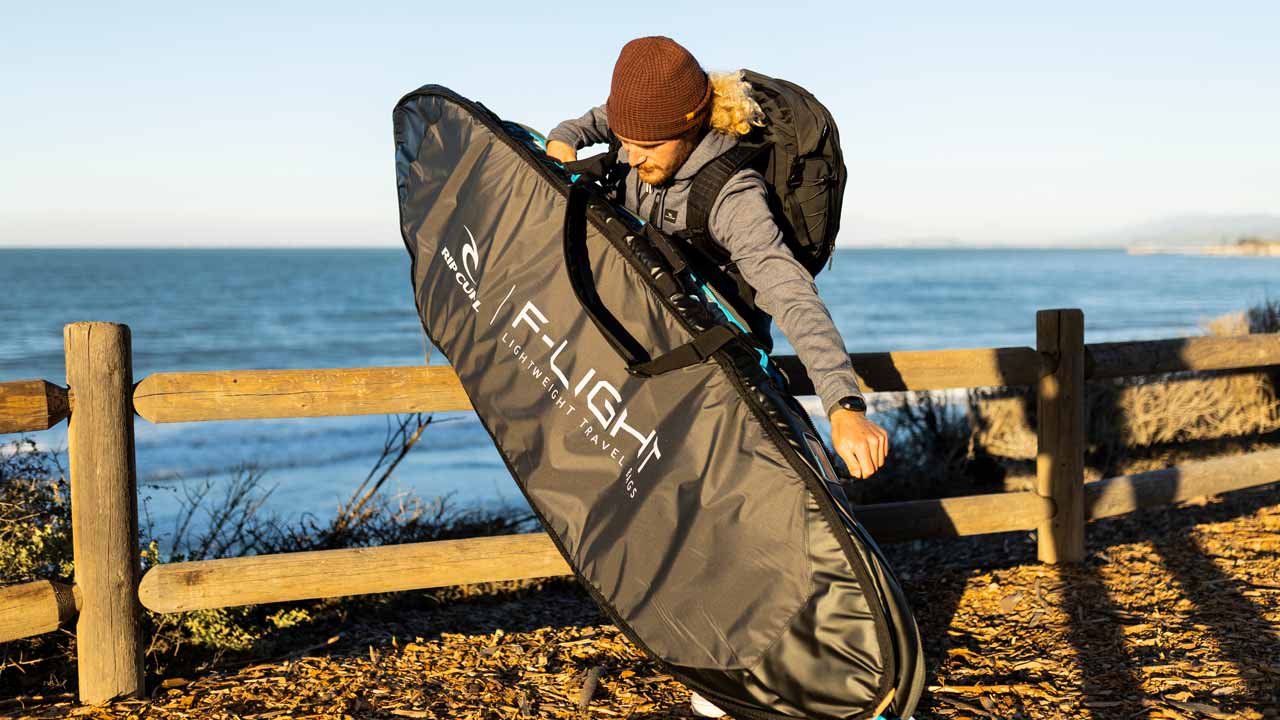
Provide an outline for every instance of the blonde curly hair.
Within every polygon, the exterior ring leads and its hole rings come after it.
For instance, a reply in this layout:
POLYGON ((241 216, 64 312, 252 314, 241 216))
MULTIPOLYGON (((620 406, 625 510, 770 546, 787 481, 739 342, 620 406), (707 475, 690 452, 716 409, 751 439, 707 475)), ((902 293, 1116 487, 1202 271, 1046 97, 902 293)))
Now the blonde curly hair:
POLYGON ((743 136, 749 133, 753 126, 760 127, 765 126, 765 114, 759 105, 752 97, 750 84, 744 79, 742 70, 728 72, 708 72, 713 91, 713 97, 709 124, 712 129, 731 135, 743 136))

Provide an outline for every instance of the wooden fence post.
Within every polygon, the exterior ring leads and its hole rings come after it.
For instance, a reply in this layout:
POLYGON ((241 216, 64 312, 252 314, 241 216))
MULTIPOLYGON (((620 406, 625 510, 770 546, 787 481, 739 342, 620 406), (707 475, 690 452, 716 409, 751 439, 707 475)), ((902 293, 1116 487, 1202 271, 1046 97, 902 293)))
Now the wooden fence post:
POLYGON ((1085 516, 1084 507, 1083 461, 1085 441, 1084 396, 1084 318, 1080 309, 1050 309, 1037 311, 1037 350, 1051 360, 1054 371, 1041 377, 1037 387, 1037 494, 1053 499, 1055 515, 1040 525, 1037 532, 1038 558, 1042 563, 1081 562, 1085 556, 1084 535, 1085 516))
POLYGON ((100 704, 117 697, 141 697, 144 689, 141 607, 136 590, 140 577, 132 391, 131 340, 128 326, 101 322, 78 322, 63 326, 67 381, 75 397, 68 429, 75 583, 82 595, 82 606, 76 627, 79 687, 81 702, 100 704))

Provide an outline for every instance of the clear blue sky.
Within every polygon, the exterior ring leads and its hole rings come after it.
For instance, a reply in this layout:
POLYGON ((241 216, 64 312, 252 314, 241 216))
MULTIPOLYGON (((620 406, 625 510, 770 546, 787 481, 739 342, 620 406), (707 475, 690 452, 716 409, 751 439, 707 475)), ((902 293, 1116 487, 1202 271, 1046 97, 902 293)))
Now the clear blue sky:
POLYGON ((420 2, 410 3, 125 3, 9 4, 0 31, 0 245, 330 244, 399 247, 389 112, 401 94, 426 83, 442 83, 504 115, 544 130, 606 98, 612 62, 626 39, 667 33, 689 48, 708 69, 750 68, 800 82, 831 107, 840 126, 850 173, 842 244, 920 237, 1034 243, 1083 237, 1174 214, 1280 212, 1280 4, 1272 2, 910 3, 753 4, 671 3, 522 3, 420 2))

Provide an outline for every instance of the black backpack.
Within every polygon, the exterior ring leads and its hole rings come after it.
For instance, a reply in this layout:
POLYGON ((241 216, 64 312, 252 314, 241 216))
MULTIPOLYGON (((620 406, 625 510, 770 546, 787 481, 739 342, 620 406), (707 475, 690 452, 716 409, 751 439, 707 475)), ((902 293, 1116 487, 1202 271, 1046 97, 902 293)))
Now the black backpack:
MULTIPOLYGON (((766 124, 741 137, 737 146, 704 166, 694 177, 687 208, 686 230, 675 234, 698 252, 692 259, 710 282, 748 320, 753 336, 767 350, 771 349, 770 317, 755 305, 754 291, 732 262, 728 252, 708 235, 707 224, 712 204, 730 177, 746 166, 758 170, 764 177, 771 209, 786 244, 798 261, 815 277, 829 263, 837 235, 847 175, 835 122, 828 109, 805 89, 793 83, 748 70, 742 71, 766 117, 766 124)), ((609 153, 586 161, 607 184, 619 184, 627 168, 616 166, 617 140, 611 140, 609 153)), ((592 173, 590 166, 578 166, 592 173)))

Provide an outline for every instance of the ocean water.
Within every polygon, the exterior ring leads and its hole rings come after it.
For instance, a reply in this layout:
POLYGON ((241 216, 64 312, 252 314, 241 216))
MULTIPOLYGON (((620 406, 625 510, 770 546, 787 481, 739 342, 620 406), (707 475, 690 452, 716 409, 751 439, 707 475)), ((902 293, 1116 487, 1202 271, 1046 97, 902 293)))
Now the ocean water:
MULTIPOLYGON (((132 328, 135 381, 158 371, 389 366, 444 362, 438 352, 431 354, 413 307, 408 255, 401 249, 86 250, 0 249, 0 381, 42 378, 65 385, 62 333, 64 323, 85 320, 121 322, 132 328)), ((1202 322, 1280 296, 1280 258, 1127 255, 1118 249, 842 249, 817 284, 851 352, 1035 345, 1035 310, 1070 306, 1084 310, 1087 343, 1203 335, 1202 322)), ((363 479, 382 448, 392 417, 360 417, 152 424, 138 417, 135 427, 140 504, 159 533, 172 526, 184 487, 207 479, 222 486, 243 463, 257 465, 271 493, 263 510, 286 520, 305 514, 328 517, 363 479)), ((523 499, 479 422, 469 413, 441 413, 396 472, 387 490, 432 498, 446 494, 457 507, 526 507, 523 499)), ((43 446, 66 452, 66 423, 28 436, 43 446)), ((791 353, 790 344, 775 330, 778 353, 791 353)))

